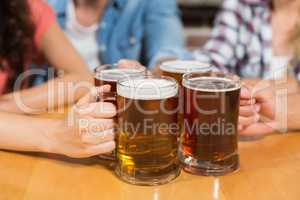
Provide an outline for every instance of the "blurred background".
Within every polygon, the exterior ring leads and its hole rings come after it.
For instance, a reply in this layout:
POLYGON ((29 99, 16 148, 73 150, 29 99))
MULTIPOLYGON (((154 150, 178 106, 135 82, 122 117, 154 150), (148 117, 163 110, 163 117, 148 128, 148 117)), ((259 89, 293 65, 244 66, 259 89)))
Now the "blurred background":
POLYGON ((177 0, 182 14, 182 19, 184 23, 185 27, 185 33, 187 40, 187 44, 190 49, 193 49, 203 44, 207 39, 211 30, 212 25, 215 17, 222 3, 222 0, 177 0))

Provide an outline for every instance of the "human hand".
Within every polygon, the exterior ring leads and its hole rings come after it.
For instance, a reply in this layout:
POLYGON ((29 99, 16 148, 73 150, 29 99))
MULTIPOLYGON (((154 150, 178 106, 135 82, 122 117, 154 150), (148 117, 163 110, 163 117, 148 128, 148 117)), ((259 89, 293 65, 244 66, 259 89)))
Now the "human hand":
POLYGON ((263 135, 274 132, 275 130, 279 128, 279 123, 275 119, 275 97, 274 92, 275 92, 274 88, 269 86, 266 82, 254 88, 250 87, 242 87, 241 92, 240 106, 239 127, 239 135, 263 135))
POLYGON ((116 109, 113 104, 104 102, 96 102, 95 100, 97 95, 103 93, 110 91, 110 86, 106 85, 98 88, 95 88, 88 94, 79 100, 76 105, 73 106, 69 114, 73 119, 70 118, 62 123, 59 124, 56 130, 59 130, 53 135, 51 135, 51 140, 54 141, 54 153, 62 154, 70 157, 79 158, 88 157, 96 155, 108 153, 114 150, 115 146, 114 137, 114 126, 115 126, 113 118, 116 114, 116 109))
POLYGON ((118 67, 121 68, 132 68, 145 70, 145 75, 153 75, 153 73, 151 71, 147 70, 147 68, 137 61, 133 60, 132 60, 123 59, 118 62, 118 67))
POLYGON ((137 61, 136 60, 122 59, 117 63, 117 64, 119 68, 132 68, 143 67, 143 65, 137 61))

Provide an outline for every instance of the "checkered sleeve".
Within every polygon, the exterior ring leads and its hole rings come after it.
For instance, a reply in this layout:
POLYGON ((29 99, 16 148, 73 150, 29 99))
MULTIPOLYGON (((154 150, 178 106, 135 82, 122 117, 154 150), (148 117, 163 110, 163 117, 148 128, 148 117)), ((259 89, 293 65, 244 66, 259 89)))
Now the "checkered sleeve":
MULTIPOLYGON (((238 61, 236 54, 236 50, 239 46, 238 44, 239 26, 243 23, 243 19, 241 13, 243 9, 243 6, 240 2, 240 0, 224 0, 222 8, 216 19, 214 27, 210 36, 210 38, 203 48, 200 48, 193 53, 194 58, 201 61, 210 62, 214 66, 221 70, 226 72, 233 71, 238 61)), ((243 53, 242 48, 239 52, 239 55, 243 53)))

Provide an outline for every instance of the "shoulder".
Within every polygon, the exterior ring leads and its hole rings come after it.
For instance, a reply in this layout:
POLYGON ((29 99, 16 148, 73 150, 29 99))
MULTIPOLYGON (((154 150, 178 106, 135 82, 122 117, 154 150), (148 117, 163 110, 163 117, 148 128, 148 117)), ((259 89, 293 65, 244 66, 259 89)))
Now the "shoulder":
POLYGON ((26 0, 28 1, 31 12, 33 23, 34 23, 36 28, 35 32, 35 36, 34 40, 37 47, 39 47, 40 42, 42 37, 51 27, 56 21, 56 18, 53 9, 43 0, 26 0))
POLYGON ((48 3, 46 2, 48 1, 42 0, 27 0, 28 3, 30 8, 35 11, 39 12, 39 10, 41 11, 46 9, 50 7, 48 3))
POLYGON ((37 23, 43 18, 48 17, 52 17, 54 16, 54 12, 50 5, 49 4, 43 0, 27 0, 31 11, 32 17, 34 22, 37 23))

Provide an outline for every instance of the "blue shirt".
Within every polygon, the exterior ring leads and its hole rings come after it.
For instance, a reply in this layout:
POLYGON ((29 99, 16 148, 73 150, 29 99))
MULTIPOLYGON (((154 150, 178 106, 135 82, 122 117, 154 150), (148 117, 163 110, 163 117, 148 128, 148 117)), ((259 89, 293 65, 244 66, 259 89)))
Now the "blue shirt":
MULTIPOLYGON (((179 51, 184 48, 184 38, 182 25, 179 16, 179 12, 177 7, 176 0, 110 0, 99 25, 99 29, 97 32, 97 40, 100 48, 99 57, 102 64, 114 63, 123 58, 137 60, 147 66, 153 67, 159 59, 163 57, 174 56, 173 52, 177 50, 179 51), (170 49, 173 51, 165 51, 170 49)), ((56 11, 58 22, 64 30, 66 19, 67 0, 48 0, 48 2, 56 11)))

